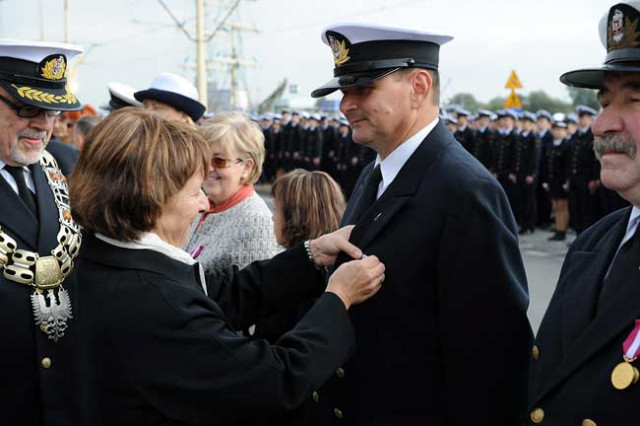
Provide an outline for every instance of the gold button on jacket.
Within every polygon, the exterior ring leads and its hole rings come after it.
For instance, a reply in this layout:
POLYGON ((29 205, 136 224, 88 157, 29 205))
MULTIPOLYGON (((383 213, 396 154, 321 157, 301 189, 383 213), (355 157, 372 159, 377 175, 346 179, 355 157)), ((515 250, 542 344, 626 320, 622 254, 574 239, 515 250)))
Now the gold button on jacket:
POLYGON ((334 409, 334 416, 335 414, 336 418, 341 419, 343 418, 343 414, 341 410, 337 408, 334 409))
POLYGON ((47 369, 51 367, 51 359, 47 357, 46 357, 41 360, 41 364, 43 368, 47 369))
POLYGON ((343 368, 338 368, 336 372, 336 375, 341 378, 343 378, 345 376, 345 372, 343 368))
POLYGON ((537 424, 541 423, 544 419, 544 411, 540 408, 536 408, 530 413, 530 417, 532 422, 537 424))
POLYGON ((319 403, 319 395, 317 391, 314 391, 312 395, 313 401, 317 403, 318 401, 319 403))
POLYGON ((532 348, 532 356, 534 361, 538 361, 540 358, 540 351, 538 346, 536 345, 535 344, 532 348))
POLYGON ((582 423, 582 426, 597 426, 596 422, 590 419, 584 419, 582 423))

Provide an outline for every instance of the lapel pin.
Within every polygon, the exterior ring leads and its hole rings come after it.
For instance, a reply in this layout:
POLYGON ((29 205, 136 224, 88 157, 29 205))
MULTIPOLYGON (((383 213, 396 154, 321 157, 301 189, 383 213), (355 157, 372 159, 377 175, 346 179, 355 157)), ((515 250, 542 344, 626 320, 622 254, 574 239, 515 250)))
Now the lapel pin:
POLYGON ((382 213, 378 213, 376 217, 374 218, 374 222, 378 220, 382 215, 382 213))

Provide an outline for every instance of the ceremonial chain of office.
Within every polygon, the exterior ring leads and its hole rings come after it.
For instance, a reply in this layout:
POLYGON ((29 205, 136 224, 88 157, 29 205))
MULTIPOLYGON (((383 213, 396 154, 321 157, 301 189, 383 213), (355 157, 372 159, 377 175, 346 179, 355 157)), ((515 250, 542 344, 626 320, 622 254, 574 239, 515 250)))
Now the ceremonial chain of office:
POLYGON ((44 150, 40 162, 54 196, 54 200, 59 214, 60 229, 57 236, 58 245, 51 252, 50 256, 41 256, 36 252, 18 249, 16 241, 0 229, 0 269, 3 269, 3 276, 12 281, 34 287, 34 293, 30 296, 36 325, 52 340, 56 342, 65 335, 68 319, 73 318, 69 294, 61 285, 73 268, 73 261, 78 254, 81 244, 80 228, 72 219, 69 206, 68 185, 53 156, 44 150))

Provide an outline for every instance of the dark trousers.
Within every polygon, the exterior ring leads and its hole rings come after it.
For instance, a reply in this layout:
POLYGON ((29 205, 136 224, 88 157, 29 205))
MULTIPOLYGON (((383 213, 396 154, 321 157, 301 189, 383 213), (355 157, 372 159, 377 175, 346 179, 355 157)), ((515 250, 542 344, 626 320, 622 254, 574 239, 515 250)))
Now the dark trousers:
POLYGON ((506 194, 510 204, 512 211, 517 220, 516 204, 517 205, 515 184, 509 179, 507 174, 502 175, 498 175, 498 180, 506 194))
POLYGON ((536 187, 537 183, 536 179, 532 184, 527 184, 524 176, 518 177, 515 187, 514 203, 516 207, 516 218, 521 228, 525 230, 533 230, 536 222, 536 187))
POLYGON ((551 208, 552 210, 549 194, 542 186, 542 182, 537 182, 535 191, 536 197, 536 209, 537 213, 536 218, 536 224, 541 227, 548 227, 551 223, 551 208))
POLYGON ((570 180, 569 189, 569 196, 568 196, 571 225, 578 234, 595 222, 596 214, 596 205, 594 195, 589 192, 588 185, 588 179, 575 178, 570 180))

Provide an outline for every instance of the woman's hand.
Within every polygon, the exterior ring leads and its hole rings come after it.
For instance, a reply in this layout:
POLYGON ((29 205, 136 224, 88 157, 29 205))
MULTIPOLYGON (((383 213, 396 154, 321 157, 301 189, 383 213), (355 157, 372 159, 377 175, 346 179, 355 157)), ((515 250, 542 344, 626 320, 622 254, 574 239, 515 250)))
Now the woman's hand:
POLYGON ((380 289, 385 276, 384 273, 385 268, 384 264, 380 262, 376 256, 369 256, 361 260, 356 260, 344 263, 330 277, 326 291, 336 294, 343 302, 348 311, 351 305, 361 303, 374 295, 380 289))
POLYGON ((319 266, 330 266, 334 264, 338 255, 342 250, 353 258, 358 259, 362 258, 362 251, 348 241, 354 226, 350 225, 310 241, 310 247, 312 254, 314 263, 319 266))

